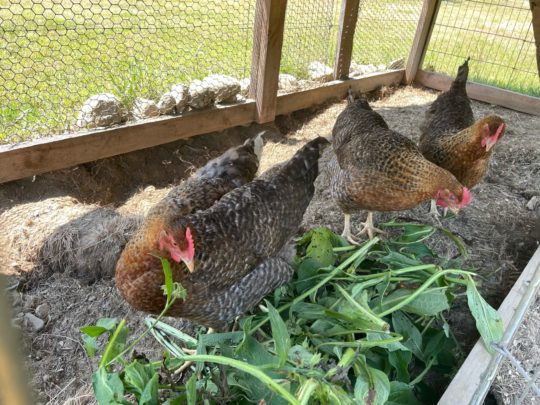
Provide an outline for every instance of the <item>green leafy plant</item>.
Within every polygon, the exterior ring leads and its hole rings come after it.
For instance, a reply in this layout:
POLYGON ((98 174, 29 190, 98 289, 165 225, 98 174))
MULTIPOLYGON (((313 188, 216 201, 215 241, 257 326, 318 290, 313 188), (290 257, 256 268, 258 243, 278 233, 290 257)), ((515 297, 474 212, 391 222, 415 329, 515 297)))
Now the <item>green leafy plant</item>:
MULTIPOLYGON (((464 289, 478 329, 488 348, 502 337, 502 323, 498 313, 485 302, 477 290, 472 272, 443 266, 450 262, 436 253, 425 243, 438 229, 427 225, 390 222, 383 225, 398 234, 385 241, 376 238, 359 246, 351 246, 343 239, 325 228, 313 229, 298 240, 295 274, 292 281, 274 292, 254 312, 239 319, 233 331, 192 337, 159 320, 176 300, 185 298, 185 290, 173 281, 168 261, 162 259, 165 278, 166 307, 156 319, 147 317, 147 331, 127 346, 128 332, 124 322, 101 318, 96 325, 81 328, 83 342, 90 356, 97 352, 96 338, 107 334, 108 340, 92 380, 95 394, 100 403, 132 403, 133 398, 140 404, 209 404, 222 403, 309 404, 313 403, 370 404, 414 404, 435 402, 437 398, 424 380, 428 373, 450 376, 458 365, 460 352, 445 317, 457 293, 464 289), (127 359, 142 337, 150 332, 166 350, 161 361, 152 362, 140 357, 127 359), (178 374, 177 370, 188 360, 196 364, 178 374), (183 348, 196 349, 196 354, 187 353, 183 348)), ((460 240, 445 230, 439 230, 458 244, 460 251, 466 253, 460 240)))

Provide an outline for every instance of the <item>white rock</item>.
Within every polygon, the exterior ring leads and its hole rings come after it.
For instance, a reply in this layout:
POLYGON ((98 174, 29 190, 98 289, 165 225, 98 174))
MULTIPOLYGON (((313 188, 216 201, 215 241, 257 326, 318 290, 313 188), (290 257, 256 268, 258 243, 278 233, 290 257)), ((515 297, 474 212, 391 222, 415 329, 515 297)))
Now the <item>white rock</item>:
POLYGON ((140 98, 137 98, 134 103, 133 111, 132 111, 134 118, 139 119, 144 119, 159 116, 160 112, 156 103, 152 100, 140 98))
POLYGON ((107 93, 103 93, 92 96, 86 100, 80 111, 75 125, 80 128, 86 128, 107 127, 112 125, 121 123, 127 119, 127 111, 122 105, 120 101, 113 94, 107 93))
POLYGON ((175 98, 172 93, 173 92, 168 92, 164 94, 163 94, 157 104, 156 105, 161 115, 170 113, 174 110, 176 106, 176 102, 175 98))
POLYGON ((309 77, 313 80, 322 81, 327 81, 332 79, 333 69, 319 61, 314 61, 309 63, 308 68, 308 73, 309 77))
POLYGON ((247 96, 249 92, 250 84, 250 78, 245 78, 241 80, 240 81, 240 94, 244 96, 247 96))
POLYGON ((45 319, 48 317, 49 311, 49 305, 46 303, 42 303, 44 304, 40 304, 35 310, 35 314, 40 318, 45 319))
POLYGON ((241 87, 240 82, 236 79, 232 77, 224 75, 214 74, 205 78, 204 82, 208 83, 214 90, 215 96, 215 102, 219 103, 222 102, 230 102, 235 100, 235 96, 240 93, 241 87))
POLYGON ((298 85, 298 81, 296 77, 292 75, 288 74, 279 74, 279 78, 278 87, 281 90, 294 90, 296 89, 298 85))
POLYGON ((384 64, 380 64, 378 65, 377 66, 377 71, 385 71, 386 69, 386 65, 384 64))
POLYGON ((24 316, 24 321, 25 325, 31 329, 36 332, 39 332, 44 326, 44 321, 41 319, 30 313, 26 313, 24 316))
POLYGON ((170 92, 174 98, 176 102, 176 110, 178 114, 184 111, 188 108, 189 96, 189 91, 187 87, 181 84, 176 84, 178 85, 173 85, 170 92))
POLYGON ((389 70, 396 70, 405 68, 405 62, 404 58, 400 58, 390 62, 387 68, 389 70))
POLYGON ((537 196, 533 196, 528 202, 526 205, 526 206, 529 210, 533 211, 538 207, 540 207, 540 198, 537 196))
POLYGON ((361 76, 377 71, 377 67, 371 64, 366 65, 362 64, 359 64, 355 62, 351 62, 350 71, 349 75, 351 76, 349 77, 356 77, 361 76))
POLYGON ((189 105, 195 109, 199 109, 207 107, 213 104, 215 100, 215 92, 213 87, 208 83, 201 80, 196 79, 190 84, 188 92, 189 92, 189 105))

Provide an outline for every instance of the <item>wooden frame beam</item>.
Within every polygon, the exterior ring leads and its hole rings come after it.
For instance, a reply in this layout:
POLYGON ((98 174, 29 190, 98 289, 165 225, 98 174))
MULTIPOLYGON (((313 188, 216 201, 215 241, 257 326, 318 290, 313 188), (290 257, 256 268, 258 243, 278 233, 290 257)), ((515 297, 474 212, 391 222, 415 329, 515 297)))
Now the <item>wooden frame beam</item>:
POLYGON ((275 116, 281 56, 287 0, 257 0, 254 30, 254 42, 250 83, 250 97, 256 99, 257 122, 262 123, 273 121, 275 116))
MULTIPOLYGON (((11 145, 0 145, 0 183, 11 181, 113 156, 159 145, 201 134, 222 130, 236 126, 253 123, 257 117, 256 105, 254 101, 249 101, 243 104, 190 112, 178 117, 162 118, 142 123, 135 123, 91 132, 57 136, 11 145)), ((402 81, 404 70, 374 74, 353 80, 329 82, 321 87, 296 93, 280 95, 276 101, 276 113, 285 114, 322 103, 330 99, 345 97, 349 86, 355 91, 367 92, 383 85, 397 84, 402 81)))
POLYGON ((422 63, 425 52, 436 18, 440 4, 440 0, 424 0, 423 6, 421 12, 411 50, 407 59, 407 62, 405 74, 405 84, 410 84, 414 81, 416 74, 422 63))
POLYGON ((339 80, 348 78, 352 55, 355 30, 358 18, 359 4, 359 0, 342 0, 337 47, 334 66, 334 79, 339 80))
MULTIPOLYGON (((530 96, 486 85, 471 82, 467 82, 467 93, 470 98, 481 101, 499 105, 510 109, 535 115, 540 115, 540 98, 530 96)), ((441 74, 428 72, 422 70, 418 70, 414 81, 424 86, 438 90, 445 91, 449 89, 454 78, 441 74)))

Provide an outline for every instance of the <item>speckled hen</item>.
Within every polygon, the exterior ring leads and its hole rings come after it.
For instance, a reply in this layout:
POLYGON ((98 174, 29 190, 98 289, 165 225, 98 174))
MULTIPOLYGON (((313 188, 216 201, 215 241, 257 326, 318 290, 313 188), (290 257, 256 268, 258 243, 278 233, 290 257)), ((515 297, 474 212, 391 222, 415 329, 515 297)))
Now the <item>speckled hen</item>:
MULTIPOLYGON (((469 98, 466 91, 466 84, 469 70, 468 59, 459 67, 457 75, 449 90, 440 94, 426 112, 425 119, 421 126, 422 133, 420 139, 419 147, 422 153, 428 160, 449 171, 466 187, 471 188, 481 181, 487 171, 494 146, 505 133, 505 122, 501 117, 493 115, 486 116, 475 122, 469 98)), ((431 213, 437 213, 436 207, 432 204, 431 213)))
POLYGON ((356 210, 369 210, 368 218, 361 233, 367 233, 370 238, 379 230, 373 226, 372 211, 392 211, 409 209, 430 198, 436 198, 437 204, 457 210, 465 206, 471 199, 470 192, 450 173, 425 159, 416 145, 409 139, 395 131, 390 130, 381 115, 371 109, 367 101, 363 99, 354 100, 350 94, 348 106, 338 117, 334 126, 332 143, 335 154, 331 159, 330 166, 333 172, 331 188, 332 194, 345 215, 345 223, 343 235, 353 243, 357 243, 350 231, 350 213, 356 210))
POLYGON ((298 229, 304 213, 314 193, 314 181, 318 173, 318 161, 322 147, 329 142, 323 138, 317 138, 304 146, 287 162, 270 170, 255 180, 228 193, 209 208, 186 216, 151 215, 128 244, 123 252, 116 269, 116 283, 121 293, 130 304, 140 310, 152 313, 160 313, 166 301, 161 288, 165 281, 159 260, 150 254, 159 254, 172 262, 174 280, 181 283, 187 291, 187 299, 176 301, 167 315, 182 317, 213 328, 220 328, 255 305, 267 294, 290 279, 293 271, 288 262, 281 257, 281 252, 298 229))

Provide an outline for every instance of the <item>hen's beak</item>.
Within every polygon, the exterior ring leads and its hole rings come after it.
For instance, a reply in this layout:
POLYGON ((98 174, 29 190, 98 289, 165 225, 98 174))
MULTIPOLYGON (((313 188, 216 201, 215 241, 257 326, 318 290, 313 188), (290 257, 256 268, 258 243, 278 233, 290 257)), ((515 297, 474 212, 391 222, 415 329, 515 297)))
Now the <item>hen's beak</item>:
POLYGON ((490 137, 488 138, 487 138, 485 146, 487 152, 488 151, 497 143, 497 138, 495 137, 490 137))
POLYGON ((457 216, 460 210, 459 208, 455 207, 448 207, 449 210, 456 216, 457 216))
POLYGON ((194 272, 195 265, 194 260, 183 260, 183 261, 188 269, 189 272, 192 273, 194 272))

